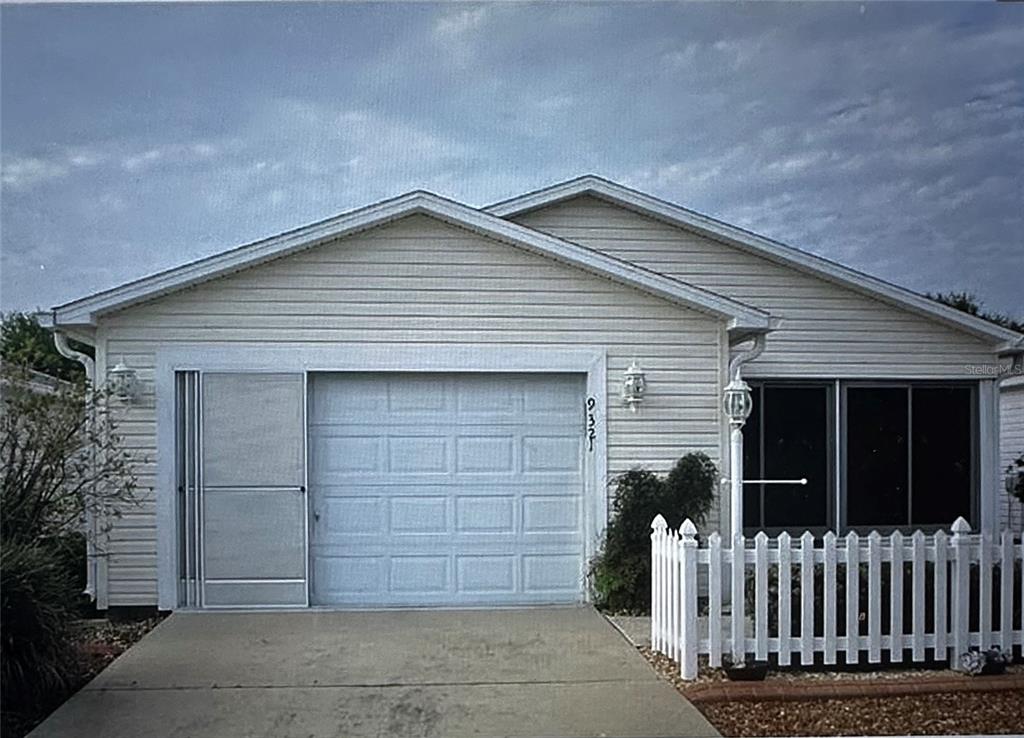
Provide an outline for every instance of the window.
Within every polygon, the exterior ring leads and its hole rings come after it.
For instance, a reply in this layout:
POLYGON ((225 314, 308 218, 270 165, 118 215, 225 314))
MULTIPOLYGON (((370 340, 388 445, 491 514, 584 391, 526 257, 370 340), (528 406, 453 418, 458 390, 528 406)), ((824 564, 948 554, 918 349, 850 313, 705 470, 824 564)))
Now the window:
POLYGON ((753 410, 744 428, 744 479, 808 479, 808 485, 744 484, 744 527, 751 533, 761 529, 799 533, 806 529, 860 530, 950 526, 959 515, 976 525, 977 453, 977 399, 974 385, 931 382, 792 382, 769 380, 752 382, 753 410), (837 459, 841 460, 841 496, 837 491, 837 459), (842 419, 837 439, 837 409, 842 419))
POLYGON ((830 524, 831 479, 830 386, 775 383, 753 385, 753 411, 744 428, 744 478, 749 479, 808 479, 808 485, 744 485, 744 526, 751 529, 796 528, 827 528, 830 524))
POLYGON ((974 396, 971 386, 922 384, 892 386, 849 385, 845 391, 845 482, 846 524, 851 527, 884 528, 903 526, 949 526, 960 515, 971 521, 975 486, 974 457, 974 396))

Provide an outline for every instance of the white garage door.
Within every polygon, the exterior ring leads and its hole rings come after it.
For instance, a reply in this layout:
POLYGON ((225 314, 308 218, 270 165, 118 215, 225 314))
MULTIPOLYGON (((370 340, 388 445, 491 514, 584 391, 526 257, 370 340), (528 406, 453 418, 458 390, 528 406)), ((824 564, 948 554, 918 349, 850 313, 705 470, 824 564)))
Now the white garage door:
POLYGON ((563 603, 580 601, 583 589, 583 375, 395 374, 368 379, 339 373, 311 376, 310 425, 310 477, 312 516, 313 603, 362 606, 563 603))

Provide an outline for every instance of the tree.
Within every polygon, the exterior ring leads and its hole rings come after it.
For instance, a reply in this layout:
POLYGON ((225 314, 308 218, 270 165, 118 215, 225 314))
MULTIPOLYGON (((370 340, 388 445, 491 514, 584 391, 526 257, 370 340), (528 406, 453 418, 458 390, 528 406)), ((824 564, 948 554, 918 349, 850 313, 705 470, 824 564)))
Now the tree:
POLYGON ((983 309, 983 304, 974 294, 964 291, 953 291, 946 293, 926 293, 927 297, 971 315, 981 318, 990 322, 1020 333, 1024 333, 1024 320, 1016 319, 1006 314, 989 312, 983 309))
POLYGON ((79 530, 86 514, 109 521, 118 515, 123 504, 135 500, 136 480, 132 469, 133 457, 124 447, 108 408, 110 393, 103 388, 92 390, 80 382, 63 384, 48 392, 41 392, 31 387, 23 368, 6 364, 0 370, 3 392, 0 420, 0 539, 4 543, 56 540, 79 530))
MULTIPOLYGON (((84 370, 79 362, 63 357, 56 349, 51 331, 41 326, 35 316, 19 312, 13 312, 0 316, 0 356, 5 362, 18 366, 27 368, 69 381, 81 381, 84 377, 84 370)), ((74 349, 88 353, 92 353, 89 349, 73 342, 74 349)))
POLYGON ((22 712, 29 714, 51 695, 70 686, 77 669, 69 628, 82 592, 75 580, 84 567, 82 524, 89 515, 99 523, 87 535, 105 532, 122 509, 136 502, 136 479, 132 470, 133 456, 125 450, 107 408, 109 396, 105 389, 92 390, 83 382, 62 383, 55 388, 40 390, 25 368, 6 363, 0 364, 0 618, 4 624, 0 634, 0 701, 4 726, 22 712))

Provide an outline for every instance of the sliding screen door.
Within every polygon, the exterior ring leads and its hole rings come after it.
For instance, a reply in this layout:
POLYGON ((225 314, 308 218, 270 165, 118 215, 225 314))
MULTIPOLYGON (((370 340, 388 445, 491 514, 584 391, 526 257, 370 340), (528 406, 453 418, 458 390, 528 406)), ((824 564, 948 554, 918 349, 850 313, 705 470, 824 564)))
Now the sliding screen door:
POLYGON ((300 374, 205 373, 202 377, 201 407, 202 427, 201 452, 201 526, 203 532, 201 550, 204 606, 269 606, 302 605, 307 603, 306 570, 305 430, 304 377, 300 374))

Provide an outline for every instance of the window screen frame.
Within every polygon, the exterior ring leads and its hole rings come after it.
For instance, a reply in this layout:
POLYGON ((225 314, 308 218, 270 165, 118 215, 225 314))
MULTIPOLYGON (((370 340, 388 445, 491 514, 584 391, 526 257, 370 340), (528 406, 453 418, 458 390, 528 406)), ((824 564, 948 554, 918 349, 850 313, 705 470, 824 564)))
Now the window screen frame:
POLYGON ((844 534, 851 531, 860 534, 867 534, 875 530, 884 535, 897 531, 912 531, 921 530, 928 533, 949 529, 954 521, 942 524, 915 524, 913 509, 913 388, 960 388, 968 390, 970 399, 970 506, 968 523, 976 530, 980 523, 980 453, 979 390, 977 382, 949 380, 848 380, 840 382, 838 467, 839 487, 837 530, 844 534), (850 526, 848 522, 849 477, 848 432, 849 400, 847 391, 851 388, 903 389, 906 393, 907 407, 907 522, 899 525, 864 525, 850 526))
MULTIPOLYGON (((826 486, 825 523, 819 526, 791 526, 749 527, 744 524, 744 535, 750 537, 763 530, 766 534, 773 537, 785 532, 798 535, 808 530, 816 536, 821 536, 830 530, 835 530, 836 516, 836 477, 835 470, 838 462, 837 455, 835 403, 836 381, 827 379, 792 379, 752 378, 747 380, 752 390, 756 390, 755 402, 760 402, 759 415, 760 426, 758 434, 760 467, 757 478, 763 479, 765 466, 764 449, 764 426, 765 422, 763 394, 765 387, 823 389, 825 394, 824 401, 826 405, 826 486)), ((758 514, 760 522, 764 520, 764 485, 758 485, 763 489, 758 497, 759 507, 758 514)))

